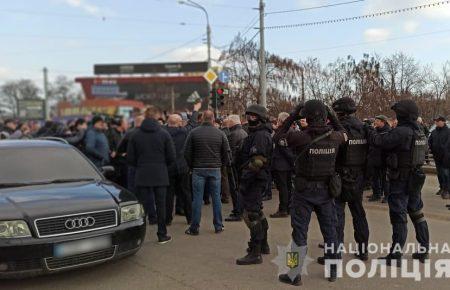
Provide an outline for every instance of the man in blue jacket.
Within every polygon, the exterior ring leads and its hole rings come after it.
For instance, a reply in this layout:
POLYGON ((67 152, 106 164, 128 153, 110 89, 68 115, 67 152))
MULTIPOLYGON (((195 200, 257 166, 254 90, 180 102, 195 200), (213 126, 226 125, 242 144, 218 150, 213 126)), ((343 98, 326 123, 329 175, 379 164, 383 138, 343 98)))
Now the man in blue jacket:
POLYGON ((107 138, 104 132, 105 130, 105 124, 104 119, 100 116, 94 116, 91 123, 93 125, 88 130, 86 134, 85 141, 85 152, 88 158, 93 162, 96 167, 101 168, 109 163, 109 154, 110 150, 107 138))

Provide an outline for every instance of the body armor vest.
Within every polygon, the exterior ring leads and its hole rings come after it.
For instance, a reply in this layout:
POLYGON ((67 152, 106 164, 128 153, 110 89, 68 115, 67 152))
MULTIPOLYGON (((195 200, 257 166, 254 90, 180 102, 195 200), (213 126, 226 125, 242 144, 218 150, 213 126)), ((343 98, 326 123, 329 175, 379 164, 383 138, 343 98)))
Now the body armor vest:
POLYGON ((362 128, 353 128, 347 129, 348 140, 342 148, 339 154, 338 164, 343 167, 361 167, 365 165, 367 156, 368 148, 368 143, 364 129, 362 128))
POLYGON ((428 147, 427 137, 425 135, 421 130, 414 130, 414 133, 410 151, 398 152, 398 168, 412 168, 424 165, 425 157, 428 147))
POLYGON ((331 141, 329 136, 326 138, 315 143, 309 146, 308 150, 301 156, 297 159, 295 166, 296 175, 299 176, 304 177, 307 179, 324 179, 331 176, 335 173, 335 164, 339 147, 337 143, 331 141))

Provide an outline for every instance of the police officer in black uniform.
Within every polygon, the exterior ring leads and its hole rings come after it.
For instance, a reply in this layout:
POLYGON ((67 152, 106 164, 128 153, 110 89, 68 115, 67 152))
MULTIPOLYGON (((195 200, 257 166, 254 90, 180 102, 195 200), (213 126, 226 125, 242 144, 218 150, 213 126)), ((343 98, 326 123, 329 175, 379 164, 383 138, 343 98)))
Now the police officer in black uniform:
MULTIPOLYGON (((343 128, 334 112, 318 100, 310 100, 303 105, 299 104, 294 111, 286 120, 280 132, 286 134, 286 140, 289 146, 296 153, 295 170, 295 191, 292 196, 291 213, 291 219, 293 244, 298 248, 300 261, 304 260, 307 250, 307 233, 312 211, 316 212, 326 247, 325 259, 336 259, 340 257, 337 251, 336 218, 335 219, 334 199, 332 195, 332 190, 336 176, 335 167, 339 146, 345 142, 346 138, 343 128), (307 118, 308 127, 303 131, 287 131, 294 121, 300 119, 300 115, 307 118), (327 125, 327 116, 330 120, 331 127, 327 125)), ((300 268, 294 278, 289 273, 278 276, 281 282, 296 285, 301 285, 300 268)), ((336 278, 336 264, 330 266, 330 274, 329 281, 334 282, 336 278)))
POLYGON ((417 123, 417 119, 419 115, 419 109, 415 102, 411 100, 401 100, 394 105, 391 109, 395 111, 398 122, 398 126, 387 133, 382 135, 372 132, 370 136, 371 142, 376 146, 380 147, 387 155, 388 176, 390 183, 390 193, 388 197, 388 201, 390 218, 393 230, 392 239, 393 241, 390 253, 385 258, 388 265, 395 263, 399 265, 402 254, 402 250, 406 242, 407 236, 407 214, 408 214, 414 226, 416 234, 416 238, 419 243, 421 248, 418 252, 413 254, 413 258, 419 260, 423 263, 428 257, 429 247, 429 233, 428 226, 422 211, 423 205, 421 197, 421 192, 425 179, 425 175, 422 170, 421 167, 425 161, 425 154, 427 150, 427 140, 425 135, 420 129, 417 123))
POLYGON ((262 209, 262 196, 265 190, 270 168, 270 163, 273 147, 271 133, 271 125, 268 121, 266 108, 260 105, 255 104, 248 107, 246 111, 246 116, 248 124, 249 135, 244 139, 242 147, 238 157, 237 162, 241 170, 240 185, 240 192, 244 209, 243 218, 250 231, 250 239, 249 246, 247 250, 248 254, 235 262, 239 265, 261 264, 262 260, 261 254, 270 254, 270 249, 267 240, 268 223, 262 209))
MULTIPOLYGON (((333 110, 336 112, 340 122, 346 131, 348 139, 346 143, 340 146, 337 160, 336 169, 342 180, 342 193, 335 201, 335 205, 337 220, 337 237, 340 244, 344 243, 345 211, 345 206, 347 203, 353 219, 354 235, 355 240, 358 246, 358 252, 355 256, 364 261, 368 260, 368 255, 367 250, 369 235, 369 229, 364 208, 362 203, 366 166, 368 147, 368 130, 364 124, 354 116, 356 109, 356 103, 350 98, 347 97, 336 100, 332 105, 333 110)), ((317 260, 322 264, 324 263, 323 256, 317 260)))

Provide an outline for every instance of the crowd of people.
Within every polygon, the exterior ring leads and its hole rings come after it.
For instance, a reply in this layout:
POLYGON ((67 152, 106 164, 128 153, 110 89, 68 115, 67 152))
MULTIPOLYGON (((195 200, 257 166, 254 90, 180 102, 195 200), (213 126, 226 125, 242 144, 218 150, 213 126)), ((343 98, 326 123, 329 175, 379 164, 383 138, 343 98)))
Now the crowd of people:
MULTIPOLYGON (((63 138, 82 152, 99 168, 111 164, 115 169, 114 174, 108 178, 135 193, 144 208, 149 224, 157 224, 158 243, 164 244, 171 240, 166 227, 172 224, 174 214, 183 215, 188 226, 185 233, 189 235, 199 235, 202 205, 212 203, 214 230, 218 235, 223 231, 222 204, 232 202, 232 210, 224 221, 244 221, 250 230, 247 254, 235 262, 239 265, 262 264, 262 255, 271 253, 267 236, 269 224, 263 212, 263 201, 271 199, 273 183, 279 194, 278 210, 270 215, 271 219, 291 217, 293 244, 301 249, 300 255, 306 255, 307 235, 311 212, 316 211, 327 251, 317 260, 324 265, 326 259, 336 259, 340 257, 335 246, 344 242, 345 206, 349 207, 353 220, 355 239, 358 245, 358 259, 368 260, 367 248, 369 237, 369 229, 362 201, 364 187, 369 183, 373 192, 368 201, 388 203, 393 231, 393 244, 405 246, 407 213, 413 222, 419 243, 427 250, 429 242, 428 228, 423 214, 420 193, 425 176, 421 170, 422 163, 429 161, 425 158, 428 144, 436 165, 440 188, 438 192, 444 199, 450 199, 450 130, 443 115, 434 119, 436 128, 430 133, 419 116, 417 105, 409 100, 400 101, 393 107, 396 117, 391 119, 383 115, 361 121, 355 117, 356 105, 350 98, 343 98, 334 102, 331 109, 319 101, 313 100, 298 105, 292 113, 282 112, 272 119, 264 107, 255 104, 248 107, 244 116, 234 115, 218 118, 209 109, 200 113, 201 103, 197 103, 190 114, 163 114, 158 108, 151 106, 129 120, 122 117, 106 118, 94 115, 88 123, 84 117, 67 123, 47 121, 41 127, 38 122, 20 122, 10 119, 5 120, 0 128, 0 139, 25 139, 49 137, 63 138)), ((299 275, 293 279, 287 275, 280 275, 279 281, 296 285, 302 283, 299 275)), ((385 259, 389 263, 400 258, 401 254, 393 250, 385 259)), ((422 261, 428 256, 418 252, 414 257, 422 261)), ((331 269, 331 281, 336 279, 336 269, 331 269)))

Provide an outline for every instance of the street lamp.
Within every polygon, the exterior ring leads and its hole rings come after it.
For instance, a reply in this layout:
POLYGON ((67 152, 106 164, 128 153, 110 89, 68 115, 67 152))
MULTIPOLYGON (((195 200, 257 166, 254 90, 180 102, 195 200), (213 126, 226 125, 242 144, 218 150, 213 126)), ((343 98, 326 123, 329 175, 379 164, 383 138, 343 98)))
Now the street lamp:
MULTIPOLYGON (((191 0, 179 0, 178 3, 184 5, 190 6, 195 8, 200 9, 205 13, 207 22, 207 55, 208 69, 212 68, 211 67, 211 30, 209 20, 209 16, 207 11, 204 7, 197 3, 191 0)), ((211 85, 209 85, 209 89, 211 90, 211 85)))

